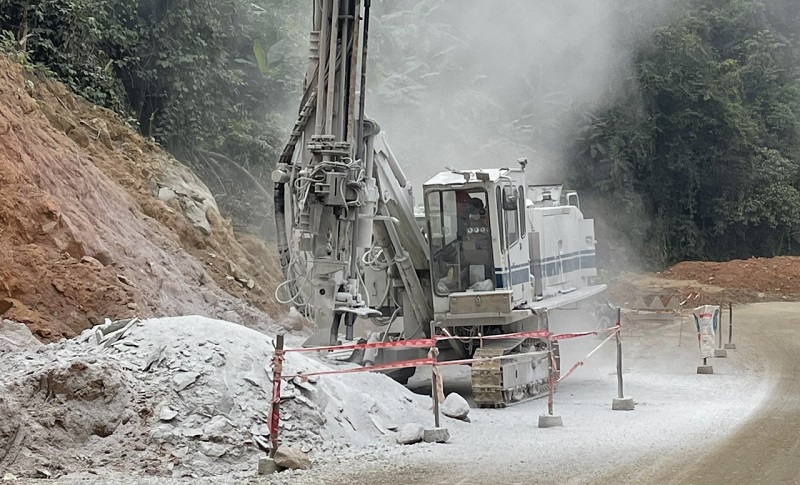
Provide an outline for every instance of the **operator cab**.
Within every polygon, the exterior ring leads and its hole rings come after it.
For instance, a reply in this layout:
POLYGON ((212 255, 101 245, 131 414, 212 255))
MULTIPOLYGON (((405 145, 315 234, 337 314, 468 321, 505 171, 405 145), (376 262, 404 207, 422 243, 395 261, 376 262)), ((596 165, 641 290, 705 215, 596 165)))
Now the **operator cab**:
POLYGON ((480 171, 442 172, 424 184, 427 231, 431 256, 431 275, 434 297, 434 309, 437 314, 452 313, 458 296, 468 296, 474 301, 476 293, 494 292, 504 302, 502 311, 507 312, 524 303, 531 296, 532 282, 530 267, 530 255, 525 237, 525 187, 524 174, 521 170, 493 169, 480 171))
POLYGON ((428 193, 429 220, 431 224, 429 231, 433 266, 433 279, 437 294, 444 296, 454 292, 480 289, 486 291, 494 289, 494 270, 490 216, 488 212, 488 198, 486 190, 482 188, 436 189, 428 193))

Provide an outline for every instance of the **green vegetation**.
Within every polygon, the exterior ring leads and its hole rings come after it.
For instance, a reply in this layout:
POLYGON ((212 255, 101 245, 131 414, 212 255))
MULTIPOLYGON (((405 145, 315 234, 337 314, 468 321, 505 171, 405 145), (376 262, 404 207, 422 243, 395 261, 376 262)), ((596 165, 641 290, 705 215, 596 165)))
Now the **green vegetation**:
MULTIPOLYGON (((563 68, 582 53, 564 50, 560 65, 540 54, 547 39, 535 38, 536 29, 505 27, 516 18, 528 23, 525 2, 508 2, 499 10, 486 3, 472 9, 475 18, 468 18, 462 0, 376 0, 368 87, 374 111, 413 123, 388 123, 395 145, 415 144, 427 158, 407 154, 406 161, 430 163, 430 157, 470 147, 477 160, 508 159, 507 153, 536 154, 542 159, 565 156, 571 185, 582 191, 585 212, 597 218, 599 238, 616 241, 654 268, 680 260, 800 254, 800 4, 795 0, 673 0, 670 21, 643 20, 646 8, 631 0, 615 0, 616 16, 628 31, 617 39, 624 54, 606 59, 615 75, 591 85, 593 96, 571 96, 569 89, 580 85, 563 68), (504 58, 498 46, 506 33, 534 67, 524 68, 504 58), (491 16, 499 17, 498 26, 480 23, 491 16)), ((44 66, 80 95, 126 116, 145 136, 152 136, 196 169, 219 196, 221 204, 241 222, 268 231, 266 181, 291 121, 284 117, 296 110, 304 65, 310 5, 296 0, 0 0, 0 50, 13 51, 21 62, 44 66)), ((581 8, 579 3, 566 1, 540 6, 539 17, 565 23, 571 17, 558 10, 581 8)), ((616 252, 606 247, 607 261, 615 261, 616 252)))
POLYGON ((305 3, 287 0, 0 0, 0 45, 7 51, 12 49, 33 64, 45 67, 73 90, 93 102, 119 112, 146 136, 151 136, 199 172, 220 198, 220 204, 249 225, 263 223, 260 219, 267 212, 267 199, 250 200, 253 182, 268 173, 284 141, 289 122, 282 115, 294 110, 301 82, 306 39, 305 3), (219 153, 238 166, 230 173, 214 159, 201 153, 219 153), (256 178, 241 177, 240 167, 255 174, 256 178))
POLYGON ((800 253, 800 53, 798 7, 787 2, 767 6, 744 0, 694 0, 683 2, 686 15, 655 30, 637 51, 633 76, 626 80, 616 101, 578 129, 573 165, 576 185, 612 202, 611 226, 655 267, 683 259, 725 259, 800 253))

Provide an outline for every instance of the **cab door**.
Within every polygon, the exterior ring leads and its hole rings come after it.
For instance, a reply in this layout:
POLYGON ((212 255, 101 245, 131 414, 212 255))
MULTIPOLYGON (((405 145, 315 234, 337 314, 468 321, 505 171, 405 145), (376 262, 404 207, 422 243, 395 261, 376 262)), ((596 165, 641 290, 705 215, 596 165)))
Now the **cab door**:
POLYGON ((526 301, 531 293, 530 257, 528 244, 525 211, 525 193, 524 186, 509 182, 500 186, 500 211, 502 215, 501 224, 506 256, 507 268, 502 279, 504 287, 513 289, 513 299, 516 305, 526 301))

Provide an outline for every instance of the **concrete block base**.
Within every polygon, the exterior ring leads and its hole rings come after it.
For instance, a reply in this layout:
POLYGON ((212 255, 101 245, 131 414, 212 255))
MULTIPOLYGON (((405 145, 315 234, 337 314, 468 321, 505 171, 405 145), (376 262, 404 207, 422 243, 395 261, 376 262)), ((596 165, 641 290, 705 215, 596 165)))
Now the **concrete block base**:
POLYGON ((260 475, 266 475, 273 474, 278 472, 278 467, 273 458, 267 457, 259 457, 257 468, 257 473, 260 475))
POLYGON ((424 441, 430 443, 434 442, 439 443, 444 443, 448 441, 450 436, 448 429, 439 427, 439 428, 424 429, 424 441))
POLYGON ((734 350, 736 349, 736 345, 733 343, 726 343, 724 346, 724 348, 730 350, 734 350))
POLYGON ((612 402, 612 410, 631 411, 635 409, 635 403, 632 397, 627 397, 625 398, 614 398, 612 402))
POLYGON ((713 366, 711 365, 702 365, 697 367, 697 374, 713 374, 713 366))
POLYGON ((561 416, 557 415, 546 415, 539 415, 538 428, 544 428, 563 427, 563 421, 561 416))
POLYGON ((715 349, 714 352, 714 357, 717 358, 726 358, 727 356, 727 350, 723 349, 715 349))

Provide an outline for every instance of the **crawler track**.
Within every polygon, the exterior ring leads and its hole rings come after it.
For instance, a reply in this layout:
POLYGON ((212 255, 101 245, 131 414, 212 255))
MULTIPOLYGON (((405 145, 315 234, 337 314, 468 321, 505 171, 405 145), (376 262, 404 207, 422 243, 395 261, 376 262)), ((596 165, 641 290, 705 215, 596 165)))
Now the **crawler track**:
MULTIPOLYGON (((531 340, 511 339, 509 340, 493 341, 479 349, 474 354, 474 358, 494 358, 507 355, 522 354, 517 358, 498 359, 474 363, 472 367, 472 393, 477 406, 483 408, 503 408, 542 397, 548 393, 548 352, 544 350, 534 351, 536 342, 531 340)), ((554 351, 556 358, 556 372, 558 372, 558 346, 555 342, 554 351)))

